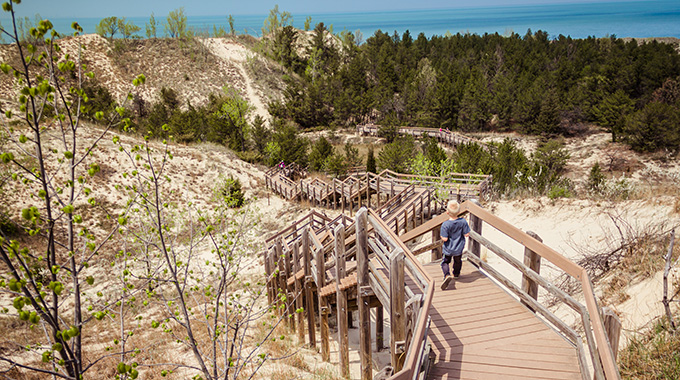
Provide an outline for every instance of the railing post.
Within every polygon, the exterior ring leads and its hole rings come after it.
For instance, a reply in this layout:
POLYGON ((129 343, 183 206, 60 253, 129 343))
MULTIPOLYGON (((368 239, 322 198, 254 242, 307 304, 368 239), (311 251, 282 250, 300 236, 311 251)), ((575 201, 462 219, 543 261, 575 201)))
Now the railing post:
POLYGON ((397 249, 390 257, 390 311, 391 333, 390 341, 391 353, 391 362, 395 372, 401 371, 404 361, 404 356, 406 333, 405 329, 406 325, 405 310, 404 267, 404 262, 405 256, 403 250, 397 249))
POLYGON ((264 264, 266 277, 267 279, 267 287, 266 285, 267 290, 268 304, 272 305, 273 299, 273 295, 271 289, 270 283, 272 280, 270 277, 272 272, 269 263, 269 251, 270 250, 266 249, 263 253, 264 264))
MULTIPOLYGON (((268 253, 268 260, 270 272, 270 280, 269 285, 272 295, 272 302, 269 304, 275 307, 278 302, 278 293, 277 289, 278 275, 274 272, 276 272, 276 266, 274 261, 275 251, 268 253)), ((276 312, 278 315, 279 311, 277 307, 276 312)))
POLYGON ((370 208, 371 208, 371 201, 370 184, 370 180, 368 172, 366 174, 366 180, 367 184, 366 185, 367 203, 367 207, 370 208))
POLYGON ((315 348, 316 346, 315 326, 314 305, 312 286, 313 280, 311 274, 311 258, 309 236, 309 228, 307 225, 303 230, 302 235, 304 266, 304 274, 305 296, 306 301, 305 310, 307 317, 307 319, 309 342, 311 348, 315 348))
MULTIPOLYGON (((482 234, 482 219, 473 214, 471 214, 470 218, 471 226, 470 226, 472 230, 480 235, 482 234)), ((471 244, 470 245, 470 252, 479 258, 481 255, 481 247, 480 243, 474 240, 470 239, 471 244)), ((481 207, 481 205, 475 198, 470 201, 481 207)))
POLYGON ((380 176, 378 176, 377 179, 377 190, 376 192, 377 196, 377 200, 378 204, 377 206, 379 210, 381 207, 381 193, 380 180, 380 176))
MULTIPOLYGON (((431 261, 433 262, 438 260, 442 258, 442 246, 440 245, 432 250, 431 255, 431 261)), ((440 232, 440 225, 432 230, 432 243, 436 243, 440 241, 441 239, 440 232)))
POLYGON ((341 182, 341 197, 342 209, 342 213, 345 214, 345 191, 344 182, 345 181, 341 182))
POLYGON ((360 337, 359 348, 361 368, 361 380, 372 380, 372 360, 371 345, 369 291, 370 293, 368 255, 367 226, 367 210, 363 208, 358 211, 355 224, 356 232, 356 245, 358 292, 359 323, 360 337))
POLYGON ((345 251, 345 229, 343 224, 335 228, 335 251, 336 273, 337 273, 336 280, 337 316, 339 351, 339 360, 341 377, 346 378, 350 376, 349 367, 349 353, 348 322, 347 297, 346 291, 340 289, 341 280, 345 277, 346 266, 345 251))
MULTIPOLYGON (((300 281, 297 280, 297 274, 300 270, 300 261, 299 242, 295 242, 293 249, 294 260, 293 261, 294 277, 295 275, 294 285, 296 297, 295 306, 296 310, 299 310, 303 308, 303 301, 302 290, 300 285, 300 281)), ((297 325, 296 329, 298 336, 299 341, 302 345, 305 340, 304 325, 303 314, 296 311, 296 315, 297 325)))
POLYGON ((284 253, 284 269, 285 277, 284 283, 286 291, 286 301, 287 305, 286 310, 286 318, 289 327, 295 332, 294 308, 293 305, 293 298, 294 300, 293 292, 289 288, 288 281, 291 276, 292 269, 291 265, 290 248, 284 253))
POLYGON ((382 304, 375 308, 376 310, 376 351, 381 351, 384 347, 384 308, 382 304))
POLYGON ((621 327, 621 322, 618 316, 612 309, 608 307, 604 307, 602 310, 604 318, 603 322, 609 343, 612 350, 614 361, 617 359, 619 343, 621 327))
POLYGON ((330 354, 329 331, 328 317, 330 313, 328 302, 326 297, 321 297, 321 290, 326 284, 325 273, 326 275, 324 251, 323 249, 318 249, 316 253, 317 285, 317 290, 319 310, 321 347, 321 352, 322 360, 326 361, 330 361, 330 354))
MULTIPOLYGON (((538 274, 540 274, 540 270, 541 256, 525 247, 524 254, 524 265, 526 266, 538 274)), ((536 300, 538 299, 538 283, 537 283, 525 275, 523 275, 521 285, 522 291, 526 292, 531 297, 536 300)), ((531 231, 527 231, 527 234, 542 243, 542 239, 535 233, 531 231)), ((522 302, 526 307, 533 311, 535 311, 526 302, 522 302)))
POLYGON ((337 208, 337 197, 336 186, 335 179, 333 179, 333 209, 336 210, 337 208))
MULTIPOLYGON (((287 288, 286 283, 287 279, 285 273, 284 262, 283 255, 282 242, 281 238, 277 239, 275 246, 276 260, 279 271, 277 278, 279 292, 286 296, 287 293, 287 288)), ((281 308, 285 303, 282 299, 277 303, 280 304, 277 308, 281 310, 281 314, 284 315, 284 324, 288 327, 287 308, 281 308)))

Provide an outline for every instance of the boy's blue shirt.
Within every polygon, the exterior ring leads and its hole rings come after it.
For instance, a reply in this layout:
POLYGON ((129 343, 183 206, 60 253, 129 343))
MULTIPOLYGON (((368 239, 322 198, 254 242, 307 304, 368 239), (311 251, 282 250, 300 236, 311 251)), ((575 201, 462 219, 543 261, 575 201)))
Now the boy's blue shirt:
POLYGON ((447 220, 441 225, 440 236, 448 238, 448 240, 443 243, 443 254, 450 256, 457 256, 462 254, 465 246, 465 234, 469 234, 470 230, 468 223, 464 218, 458 218, 454 220, 447 220))

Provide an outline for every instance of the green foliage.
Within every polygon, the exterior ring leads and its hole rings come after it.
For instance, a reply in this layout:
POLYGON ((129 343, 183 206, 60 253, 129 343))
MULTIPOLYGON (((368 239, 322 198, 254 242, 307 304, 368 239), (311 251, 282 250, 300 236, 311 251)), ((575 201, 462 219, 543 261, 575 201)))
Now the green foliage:
POLYGON ((312 17, 311 16, 307 16, 304 22, 304 31, 309 31, 311 26, 312 17))
POLYGON ((425 158, 432 163, 433 169, 436 174, 440 171, 441 162, 447 159, 447 155, 443 148, 440 147, 436 139, 437 138, 425 136, 424 140, 424 144, 421 148, 425 158))
MULTIPOLYGON (((615 38, 572 39, 561 35, 551 40, 548 33, 540 31, 523 36, 513 33, 507 36, 463 34, 433 37, 390 34, 379 31, 362 43, 357 35, 351 38, 348 32, 341 33, 343 50, 338 52, 321 42, 324 29, 318 23, 306 56, 291 59, 285 54, 274 55, 301 77, 295 81, 288 81, 283 101, 272 114, 296 122, 304 128, 368 122, 383 126, 425 126, 474 131, 509 130, 546 136, 579 134, 591 122, 601 123, 618 141, 626 114, 635 111, 630 105, 641 108, 655 99, 677 108, 678 78, 680 74, 680 54, 671 44, 655 43, 640 44, 615 38)), ((390 144, 393 140, 394 132, 382 131, 390 144)), ((279 40, 279 48, 287 45, 289 37, 279 40)))
POLYGON ((617 91, 603 98, 598 105, 593 107, 593 114, 600 125, 612 133, 612 141, 616 142, 623 130, 626 118, 633 110, 633 102, 627 94, 621 90, 617 90, 617 91))
POLYGON ((132 37, 139 37, 135 35, 142 29, 131 21, 128 22, 123 18, 119 20, 119 29, 121 33, 123 36, 123 38, 128 39, 132 37))
POLYGON ((532 155, 533 170, 531 174, 531 182, 533 182, 535 189, 542 193, 544 189, 551 188, 559 181, 564 171, 567 161, 570 157, 570 155, 564 146, 564 142, 557 140, 550 140, 540 144, 532 155))
POLYGON ((294 125, 285 121, 278 119, 273 119, 273 126, 274 132, 272 136, 272 141, 267 145, 266 150, 269 165, 272 166, 282 161, 286 163, 296 163, 304 167, 308 162, 308 156, 307 152, 309 143, 304 137, 300 136, 298 128, 294 125))
POLYGON ((386 144, 380 152, 377 161, 380 170, 387 169, 400 173, 410 173, 410 161, 415 157, 416 149, 414 138, 410 136, 403 136, 396 139, 391 143, 386 144))
POLYGON ((377 173, 376 160, 374 156, 374 150, 372 144, 368 149, 366 163, 366 171, 369 172, 373 173, 377 173))
POLYGON ((651 152, 663 149, 677 152, 680 148, 680 108, 676 108, 665 103, 653 102, 648 104, 641 110, 631 115, 626 122, 624 132, 625 138, 634 150, 641 152, 651 152))
POLYGON ((169 12, 169 13, 166 19, 166 24, 164 25, 166 33, 172 38, 185 38, 188 36, 187 23, 187 18, 184 11, 184 7, 180 7, 180 8, 169 12))
POLYGON ((319 171, 323 169, 325 162, 333 153, 333 148, 329 141, 322 135, 312 146, 309 155, 309 164, 311 169, 315 171, 319 171))
POLYGON ((362 158, 359 156, 359 152, 358 148, 354 147, 349 141, 344 146, 344 158, 346 162, 348 167, 356 167, 361 166, 362 162, 362 158))
POLYGON ((234 25, 234 21, 235 23, 234 17, 230 14, 227 18, 229 26, 229 32, 232 37, 236 35, 237 34, 234 25))
POLYGON ((339 177, 343 177, 347 174, 348 166, 347 162, 343 156, 334 152, 334 153, 327 157, 324 163, 323 167, 325 172, 337 178, 339 177))
POLYGON ((153 38, 157 38, 157 23, 154 16, 154 15, 153 11, 150 16, 149 21, 145 24, 146 36, 149 39, 153 38))
POLYGON ((95 29, 97 34, 101 35, 103 37, 113 38, 113 37, 119 30, 119 21, 117 17, 113 16, 111 17, 107 17, 101 20, 95 29))
POLYGON ((596 193, 600 193, 604 189, 606 178, 602 172, 598 161, 591 168, 589 174, 587 185, 588 189, 596 193))
POLYGON ((260 155, 264 156, 267 144, 271 139, 271 131, 266 126, 264 120, 260 115, 256 115, 252 123, 250 137, 251 135, 251 143, 254 148, 260 155))
POLYGON ((217 136, 211 138, 211 141, 229 141, 229 147, 234 150, 243 151, 247 148, 246 144, 249 136, 249 125, 247 119, 248 115, 254 109, 248 103, 235 89, 226 87, 225 90, 225 95, 222 100, 222 104, 219 110, 214 115, 218 122, 218 128, 212 132, 217 136))
POLYGON ((242 190, 242 185, 239 179, 231 176, 227 177, 224 177, 220 175, 214 189, 214 194, 215 198, 230 208, 239 208, 243 206, 245 202, 245 196, 242 190))
POLYGON ((280 28, 287 26, 292 26, 293 18, 290 12, 284 11, 283 12, 279 10, 278 3, 275 7, 270 10, 269 16, 265 19, 262 31, 263 36, 266 36, 272 33, 276 33, 280 28))
POLYGON ((564 186, 558 185, 553 185, 548 192, 548 197, 553 200, 557 198, 568 198, 572 196, 572 195, 568 188, 564 186))

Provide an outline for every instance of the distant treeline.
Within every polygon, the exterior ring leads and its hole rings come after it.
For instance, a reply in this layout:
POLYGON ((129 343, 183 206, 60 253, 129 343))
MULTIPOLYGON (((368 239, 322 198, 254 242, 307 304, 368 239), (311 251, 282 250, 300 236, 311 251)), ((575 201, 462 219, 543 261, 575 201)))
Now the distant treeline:
POLYGON ((641 45, 635 40, 626 42, 616 37, 577 39, 561 36, 551 40, 544 31, 506 36, 495 34, 460 34, 428 38, 422 33, 414 39, 407 31, 402 35, 377 32, 363 43, 352 33, 344 32, 336 39, 329 39, 325 26, 321 23, 316 26, 305 53, 296 48, 301 34, 291 26, 283 26, 274 31, 268 51, 272 57, 297 74, 289 77, 283 101, 270 104, 272 116, 294 121, 303 128, 354 124, 369 121, 385 125, 403 125, 442 128, 466 131, 514 131, 530 134, 557 135, 575 135, 585 130, 587 123, 595 123, 611 131, 613 141, 622 139, 639 151, 652 151, 663 148, 677 150, 680 145, 680 57, 676 46, 653 41, 641 45))

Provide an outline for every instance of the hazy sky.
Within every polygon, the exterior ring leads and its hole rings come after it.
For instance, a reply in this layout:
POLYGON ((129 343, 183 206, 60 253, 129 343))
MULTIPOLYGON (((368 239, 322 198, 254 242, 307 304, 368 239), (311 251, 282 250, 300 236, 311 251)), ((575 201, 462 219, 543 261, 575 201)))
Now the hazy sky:
POLYGON ((183 6, 187 15, 264 15, 278 3, 280 10, 298 14, 304 14, 390 10, 433 9, 470 7, 503 6, 530 4, 579 3, 608 2, 615 0, 475 0, 426 0, 422 1, 406 0, 343 0, 339 1, 315 0, 180 0, 115 0, 111 1, 97 0, 25 0, 16 7, 18 15, 31 17, 38 13, 44 18, 61 18, 104 17, 112 16, 123 17, 136 17, 149 16, 152 12, 157 16, 165 16, 172 10, 183 6))

